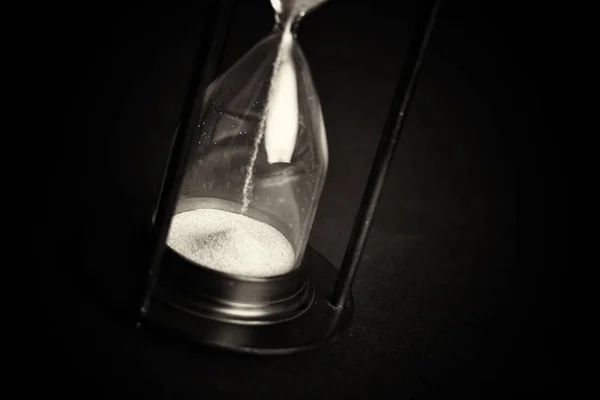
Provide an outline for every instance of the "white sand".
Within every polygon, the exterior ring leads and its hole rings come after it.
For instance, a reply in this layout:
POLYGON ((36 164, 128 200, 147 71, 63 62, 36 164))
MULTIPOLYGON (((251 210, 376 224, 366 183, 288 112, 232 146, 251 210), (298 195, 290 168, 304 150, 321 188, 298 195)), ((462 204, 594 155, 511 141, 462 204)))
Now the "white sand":
POLYGON ((297 81, 292 51, 293 47, 293 36, 288 24, 283 33, 274 68, 265 115, 264 135, 266 153, 269 163, 290 163, 295 148, 298 129, 298 104, 297 81))
POLYGON ((178 214, 173 217, 167 243, 174 250, 188 259, 209 268, 223 272, 232 274, 255 277, 276 276, 290 271, 294 265, 294 251, 290 243, 279 231, 267 224, 242 215, 215 209, 200 209, 178 214))
POLYGON ((291 21, 286 24, 273 66, 273 74, 269 83, 269 87, 266 101, 259 125, 259 131, 255 138, 253 152, 248 166, 243 189, 243 202, 241 213, 245 215, 252 196, 254 167, 258 155, 260 143, 264 140, 268 163, 290 163, 296 146, 296 139, 298 131, 298 103, 297 80, 292 51, 294 40, 291 30, 291 21))

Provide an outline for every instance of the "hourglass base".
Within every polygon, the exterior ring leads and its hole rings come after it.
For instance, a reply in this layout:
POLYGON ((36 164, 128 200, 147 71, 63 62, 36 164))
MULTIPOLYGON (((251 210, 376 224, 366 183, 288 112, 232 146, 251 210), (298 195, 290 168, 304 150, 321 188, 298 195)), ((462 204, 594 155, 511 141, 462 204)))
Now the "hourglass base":
POLYGON ((352 296, 343 310, 329 304, 337 275, 337 269, 314 249, 307 247, 304 258, 304 266, 311 296, 297 315, 274 323, 257 323, 253 320, 232 322, 213 317, 221 313, 243 315, 248 306, 243 303, 237 304, 230 302, 225 306, 204 306, 201 314, 181 300, 181 295, 170 294, 168 289, 159 289, 152 301, 146 324, 165 332, 176 333, 194 342, 236 352, 265 355, 284 355, 312 349, 323 343, 331 342, 338 338, 350 321, 353 309, 352 296))

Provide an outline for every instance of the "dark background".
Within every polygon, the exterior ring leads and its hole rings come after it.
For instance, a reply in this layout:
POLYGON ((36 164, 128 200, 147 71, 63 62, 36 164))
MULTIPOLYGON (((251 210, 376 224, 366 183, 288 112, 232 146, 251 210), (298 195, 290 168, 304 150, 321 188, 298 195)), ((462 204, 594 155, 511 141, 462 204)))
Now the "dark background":
MULTIPOLYGON (((357 306, 352 326, 340 341, 311 353, 288 357, 259 359, 221 354, 133 332, 118 316, 135 302, 143 274, 139 237, 147 225, 157 198, 168 149, 186 89, 202 21, 202 3, 157 2, 137 7, 84 2, 38 10, 31 24, 35 45, 34 62, 23 61, 36 105, 29 118, 39 121, 33 137, 36 179, 34 192, 38 212, 33 231, 45 238, 35 252, 40 258, 41 339, 32 355, 39 359, 36 382, 48 392, 79 397, 232 398, 236 395, 251 398, 439 398, 456 395, 472 398, 535 398, 559 387, 555 334, 560 324, 556 274, 548 259, 546 217, 551 209, 544 191, 552 150, 541 100, 546 96, 544 52, 549 32, 541 9, 529 10, 515 2, 447 1, 442 9, 421 73, 407 123, 388 177, 354 289, 357 306)), ((298 34, 321 99, 330 148, 330 169, 309 243, 339 267, 414 24, 418 2, 333 0, 303 21, 298 34)), ((267 1, 239 1, 222 63, 225 69, 269 31, 273 20, 267 1)))

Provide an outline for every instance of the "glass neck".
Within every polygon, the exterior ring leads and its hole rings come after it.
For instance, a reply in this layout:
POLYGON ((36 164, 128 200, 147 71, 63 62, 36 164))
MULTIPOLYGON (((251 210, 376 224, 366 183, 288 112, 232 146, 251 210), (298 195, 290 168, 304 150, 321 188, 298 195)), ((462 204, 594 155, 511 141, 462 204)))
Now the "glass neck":
POLYGON ((303 12, 302 14, 293 16, 289 16, 277 14, 275 14, 275 25, 274 30, 281 33, 285 31, 286 25, 290 24, 289 28, 292 34, 296 36, 297 29, 302 18, 304 14, 303 12))

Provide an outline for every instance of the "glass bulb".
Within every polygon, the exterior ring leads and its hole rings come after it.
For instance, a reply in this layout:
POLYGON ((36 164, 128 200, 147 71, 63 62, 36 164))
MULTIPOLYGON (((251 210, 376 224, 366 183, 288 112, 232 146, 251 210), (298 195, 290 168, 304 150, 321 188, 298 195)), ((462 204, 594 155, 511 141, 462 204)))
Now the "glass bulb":
MULTIPOLYGON (((258 43, 227 71, 208 87, 203 104, 202 116, 198 122, 190 158, 167 242, 172 249, 194 263, 226 273, 248 277, 264 277, 284 274, 300 266, 326 176, 328 160, 327 142, 320 104, 305 57, 296 40, 291 22, 275 25, 274 31, 258 43)), ((288 0, 280 0, 279 22, 282 18, 288 0)), ((285 21, 297 20, 295 10, 285 21)), ((299 7, 301 15, 307 11, 299 7)))

